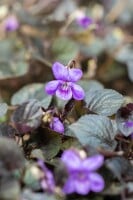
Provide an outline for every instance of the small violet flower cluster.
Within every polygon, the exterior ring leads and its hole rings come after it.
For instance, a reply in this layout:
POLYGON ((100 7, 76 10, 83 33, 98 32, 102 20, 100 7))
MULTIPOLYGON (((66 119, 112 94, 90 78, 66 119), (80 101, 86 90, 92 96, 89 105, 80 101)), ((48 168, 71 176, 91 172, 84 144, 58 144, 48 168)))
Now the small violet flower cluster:
POLYGON ((19 27, 19 23, 16 17, 14 16, 10 16, 7 18, 6 19, 4 22, 4 29, 8 32, 16 31, 19 27))
POLYGON ((47 83, 45 89, 47 94, 51 95, 55 95, 59 98, 63 100, 69 100, 72 98, 74 98, 76 100, 81 100, 83 99, 85 95, 83 90, 80 86, 76 84, 77 81, 81 79, 82 75, 82 71, 79 69, 74 68, 70 68, 67 66, 65 66, 58 62, 55 62, 52 67, 52 69, 54 76, 57 79, 52 81, 51 81, 47 83))
MULTIPOLYGON (((51 81, 46 84, 45 89, 46 93, 50 95, 55 95, 59 98, 63 100, 69 100, 72 98, 76 100, 81 100, 84 98, 85 94, 83 89, 78 85, 75 83, 81 78, 83 74, 81 69, 71 68, 67 66, 65 66, 58 62, 55 62, 52 67, 52 69, 54 76, 57 79, 52 81, 51 81)), ((50 116, 49 125, 49 127, 55 131, 60 133, 64 133, 64 126, 63 124, 58 117, 52 116, 50 116)))
POLYGON ((63 152, 61 159, 62 161, 65 165, 67 169, 68 173, 68 178, 64 186, 63 191, 65 194, 69 194, 75 192, 82 195, 86 195, 87 194, 91 191, 95 192, 99 192, 103 190, 104 188, 104 181, 102 177, 97 173, 95 171, 103 165, 104 159, 102 155, 95 155, 90 157, 82 156, 79 154, 81 153, 74 149, 70 149, 63 152))
POLYGON ((53 175, 51 171, 47 169, 47 168, 44 163, 43 160, 39 159, 37 163, 38 165, 44 173, 44 176, 41 180, 41 186, 43 190, 49 192, 53 192, 55 188, 55 183, 53 175))

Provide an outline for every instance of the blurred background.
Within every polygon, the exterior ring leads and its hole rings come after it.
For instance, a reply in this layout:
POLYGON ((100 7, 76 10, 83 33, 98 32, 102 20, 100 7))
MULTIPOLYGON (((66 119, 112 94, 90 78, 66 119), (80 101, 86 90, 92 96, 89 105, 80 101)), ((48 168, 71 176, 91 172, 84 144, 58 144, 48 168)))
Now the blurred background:
MULTIPOLYGON (((50 0, 0 0, 0 101, 5 101, 9 103, 12 96, 23 87, 32 83, 44 83, 52 79, 51 67, 53 62, 58 61, 66 65, 67 65, 70 60, 76 60, 77 66, 83 70, 84 74, 83 79, 88 80, 95 80, 101 83, 107 88, 112 88, 133 99, 133 15, 133 0, 50 0)), ((30 90, 34 90, 33 86, 30 90)))

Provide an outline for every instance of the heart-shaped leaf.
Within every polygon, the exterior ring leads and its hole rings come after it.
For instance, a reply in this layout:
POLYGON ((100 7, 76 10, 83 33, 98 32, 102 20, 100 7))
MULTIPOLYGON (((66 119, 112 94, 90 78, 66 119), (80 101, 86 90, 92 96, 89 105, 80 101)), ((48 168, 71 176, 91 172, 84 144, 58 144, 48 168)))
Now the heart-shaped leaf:
POLYGON ((32 83, 34 84, 30 84, 26 86, 25 86, 22 88, 12 96, 11 100, 11 104, 14 105, 23 103, 31 99, 35 99, 39 100, 42 106, 46 108, 48 107, 51 101, 51 96, 44 93, 44 89, 45 85, 40 83, 32 83))
POLYGON ((120 108, 124 101, 124 100, 123 96, 114 90, 110 89, 102 89, 100 90, 96 90, 94 91, 92 90, 86 93, 85 99, 88 109, 93 112, 98 114, 106 116, 110 116, 116 113, 119 108, 120 108))
POLYGON ((11 63, 4 61, 0 61, 0 79, 3 79, 16 77, 21 76, 27 73, 28 69, 28 66, 26 62, 21 61, 9 62, 11 63))
POLYGON ((66 134, 70 136, 74 136, 77 137, 80 142, 84 145, 91 145, 95 147, 99 147, 100 146, 109 149, 114 149, 116 146, 116 142, 114 139, 114 138, 116 134, 116 128, 113 122, 108 118, 104 116, 95 115, 89 114, 91 115, 85 115, 81 117, 78 121, 74 123, 69 126, 69 129, 66 134))

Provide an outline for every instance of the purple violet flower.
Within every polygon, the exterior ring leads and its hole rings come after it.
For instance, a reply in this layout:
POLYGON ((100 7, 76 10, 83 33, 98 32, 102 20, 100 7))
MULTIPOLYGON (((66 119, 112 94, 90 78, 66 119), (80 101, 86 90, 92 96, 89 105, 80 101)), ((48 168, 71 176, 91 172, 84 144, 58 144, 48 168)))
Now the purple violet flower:
POLYGON ((45 88, 47 94, 52 95, 57 94, 55 95, 61 99, 66 100, 70 100, 72 97, 77 100, 81 100, 83 99, 85 95, 83 90, 79 85, 75 84, 82 76, 82 71, 79 69, 73 68, 69 68, 66 66, 65 66, 58 62, 55 62, 52 67, 52 70, 54 75, 56 79, 57 80, 55 80, 48 82, 45 88))
POLYGON ((71 149, 64 151, 61 158, 62 162, 66 165, 68 172, 68 178, 64 186, 63 191, 65 194, 69 194, 75 192, 82 195, 86 195, 87 194, 91 191, 95 192, 99 192, 103 190, 104 188, 104 181, 102 177, 97 173, 94 171, 96 170, 103 165, 104 159, 102 155, 95 155, 90 157, 82 158, 79 153, 79 152, 73 149, 71 149))
POLYGON ((89 27, 90 25, 94 24, 94 20, 93 22, 92 18, 88 17, 85 13, 85 12, 80 10, 80 12, 79 10, 76 14, 76 21, 78 25, 85 29, 89 27))
POLYGON ((55 183, 53 175, 51 171, 47 169, 47 168, 44 163, 43 160, 39 159, 37 163, 38 163, 38 165, 42 170, 44 173, 44 177, 41 181, 41 185, 44 190, 49 192, 53 192, 55 188, 55 183))
POLYGON ((50 128, 55 131, 60 133, 64 133, 64 126, 62 122, 60 121, 58 117, 53 117, 50 123, 50 128))
POLYGON ((77 19, 76 20, 78 25, 85 29, 88 28, 92 23, 93 25, 93 20, 87 16, 83 15, 84 16, 77 17, 77 19))
POLYGON ((10 16, 5 20, 4 24, 5 30, 8 32, 14 31, 18 29, 19 27, 19 23, 16 17, 14 16, 10 16))

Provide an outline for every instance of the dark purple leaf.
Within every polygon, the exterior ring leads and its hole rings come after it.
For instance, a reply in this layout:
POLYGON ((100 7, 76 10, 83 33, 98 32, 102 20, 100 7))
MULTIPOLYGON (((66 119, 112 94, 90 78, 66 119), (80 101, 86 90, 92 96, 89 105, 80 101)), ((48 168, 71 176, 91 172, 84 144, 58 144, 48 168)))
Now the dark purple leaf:
POLYGON ((40 103, 36 100, 32 99, 34 100, 31 100, 22 104, 17 108, 13 114, 12 119, 12 121, 15 126, 21 133, 25 133, 33 130, 37 128, 38 128, 41 123, 41 119, 42 119, 43 112, 41 108, 40 103))

